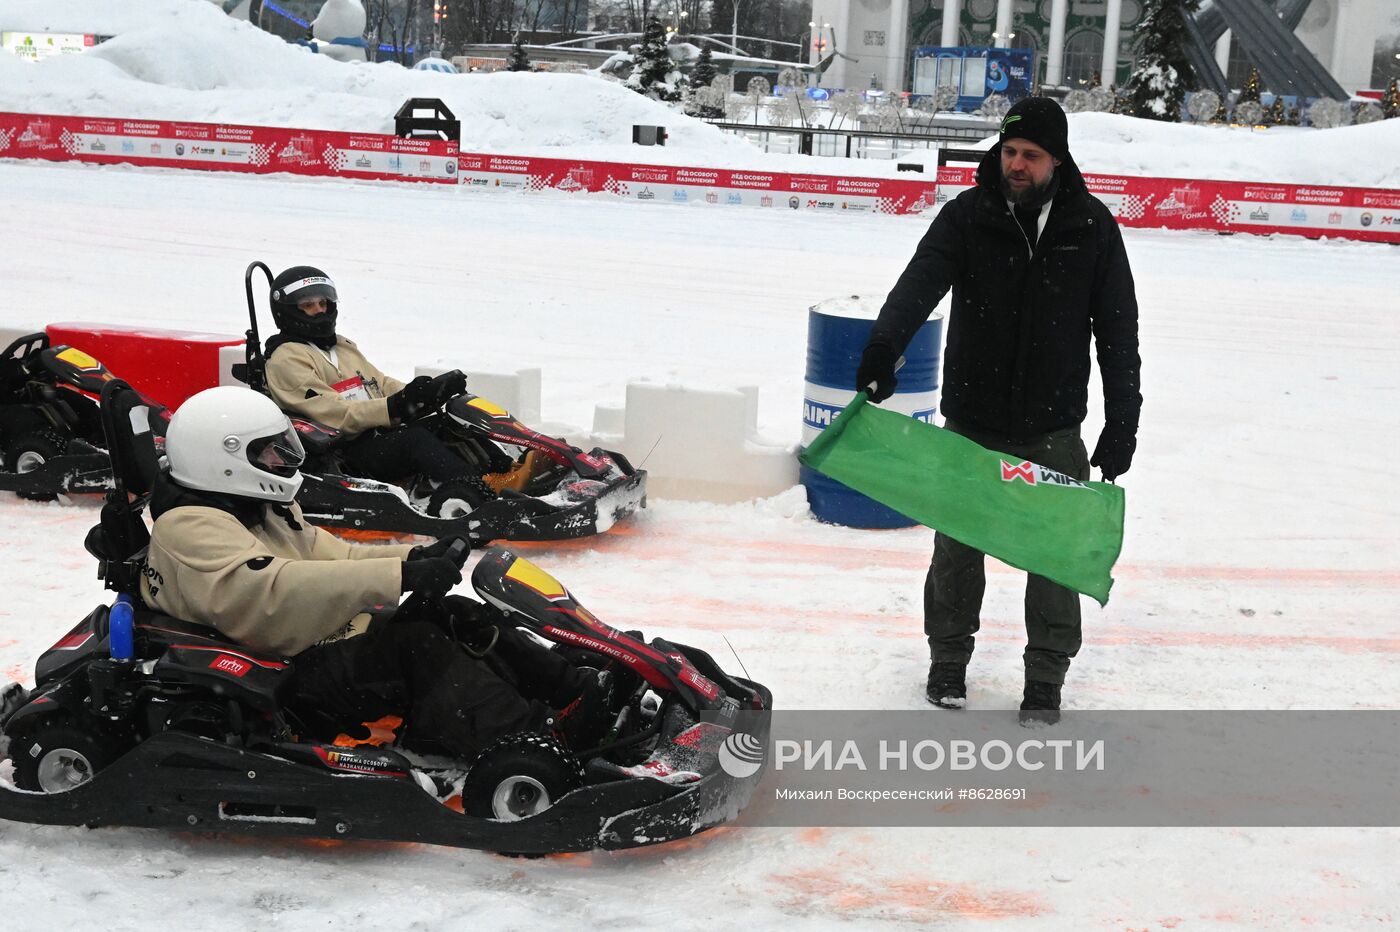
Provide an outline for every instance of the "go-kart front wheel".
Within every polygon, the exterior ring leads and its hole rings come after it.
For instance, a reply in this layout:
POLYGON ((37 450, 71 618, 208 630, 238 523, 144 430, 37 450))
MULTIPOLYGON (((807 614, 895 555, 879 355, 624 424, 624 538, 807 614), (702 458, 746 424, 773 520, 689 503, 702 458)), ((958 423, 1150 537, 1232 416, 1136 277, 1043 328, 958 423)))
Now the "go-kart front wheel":
POLYGON ((124 749, 124 742, 112 735, 79 727, 66 716, 56 716, 38 724, 33 729, 12 739, 8 752, 14 764, 14 782, 20 789, 50 793, 59 793, 71 790, 91 780, 95 774, 120 756, 124 749))
POLYGON ((463 810, 469 815, 500 821, 518 821, 545 811, 562 797, 582 785, 582 771, 575 759, 554 739, 535 734, 522 734, 505 737, 481 753, 466 776, 462 791, 463 810))

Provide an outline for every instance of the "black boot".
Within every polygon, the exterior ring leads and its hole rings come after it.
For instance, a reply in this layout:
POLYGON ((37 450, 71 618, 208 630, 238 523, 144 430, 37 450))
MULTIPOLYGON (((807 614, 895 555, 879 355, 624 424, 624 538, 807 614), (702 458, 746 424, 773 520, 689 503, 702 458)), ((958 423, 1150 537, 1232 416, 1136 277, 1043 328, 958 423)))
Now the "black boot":
POLYGON ((1020 708, 1019 721, 1022 726, 1045 725, 1053 725, 1060 721, 1061 685, 1042 681, 1028 680, 1025 684, 1023 698, 1020 708))
POLYGON ((955 662, 932 662, 929 669, 926 691, 928 701, 938 707, 948 709, 961 709, 966 707, 966 686, 965 682, 966 664, 955 662))

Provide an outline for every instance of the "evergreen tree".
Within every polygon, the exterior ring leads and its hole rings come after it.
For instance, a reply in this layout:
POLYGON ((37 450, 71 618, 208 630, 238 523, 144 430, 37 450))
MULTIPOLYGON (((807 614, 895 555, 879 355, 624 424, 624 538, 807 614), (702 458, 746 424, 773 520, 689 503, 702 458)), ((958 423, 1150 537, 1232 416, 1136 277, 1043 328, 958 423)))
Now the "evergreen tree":
POLYGON ((1128 82, 1127 89, 1131 99, 1131 112, 1138 117, 1175 122, 1180 120, 1181 107, 1193 73, 1185 52, 1188 36, 1185 14, 1197 10, 1200 0, 1146 0, 1144 13, 1137 29, 1143 37, 1141 51, 1128 82))
POLYGON ((528 71, 533 70, 519 32, 513 36, 513 44, 507 62, 507 70, 513 72, 528 71))
POLYGON ((1251 67, 1245 86, 1237 100, 1236 104, 1248 102, 1260 102, 1261 83, 1259 74, 1257 68, 1251 67))
POLYGON ((1287 116, 1283 99, 1281 95, 1276 95, 1272 104, 1268 109, 1266 113, 1265 120, 1265 125, 1278 126, 1287 125, 1287 116))
POLYGON ((1400 117, 1400 80, 1392 78, 1382 99, 1382 106, 1384 115, 1386 119, 1400 117))
POLYGON ((1214 115, 1210 120, 1211 123, 1224 123, 1228 121, 1228 114, 1226 106, 1226 98, 1222 97, 1214 115))
POLYGON ((681 77, 668 51, 666 34, 659 20, 650 16, 646 22, 641 44, 636 59, 636 67, 626 84, 642 94, 666 101, 673 101, 679 98, 678 86, 681 77))
POLYGON ((713 63, 710 49, 707 45, 701 51, 698 59, 691 71, 688 84, 693 88, 709 87, 717 73, 716 69, 713 63))

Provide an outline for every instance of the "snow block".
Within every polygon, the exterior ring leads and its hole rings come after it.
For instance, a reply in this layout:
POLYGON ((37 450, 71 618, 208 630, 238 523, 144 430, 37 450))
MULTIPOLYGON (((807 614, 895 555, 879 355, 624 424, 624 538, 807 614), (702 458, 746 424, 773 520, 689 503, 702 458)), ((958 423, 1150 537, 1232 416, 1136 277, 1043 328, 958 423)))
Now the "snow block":
POLYGON ((763 440, 757 433, 757 387, 744 387, 734 390, 708 390, 640 383, 628 383, 620 437, 613 433, 619 417, 615 407, 600 406, 596 409, 593 442, 622 452, 637 466, 648 471, 648 493, 651 497, 728 503, 775 495, 798 484, 798 466, 793 446, 763 440))
POLYGON ((453 368, 460 368, 467 375, 467 388, 470 393, 487 399, 504 408, 525 424, 540 430, 541 406, 541 369, 535 368, 518 370, 514 373, 495 373, 440 365, 419 365, 414 372, 415 376, 436 376, 453 368))
POLYGON ((56 323, 46 327, 52 344, 68 344, 96 358, 116 377, 123 379, 156 401, 172 409, 197 392, 221 384, 221 348, 243 347, 244 338, 230 335, 87 323, 56 323))

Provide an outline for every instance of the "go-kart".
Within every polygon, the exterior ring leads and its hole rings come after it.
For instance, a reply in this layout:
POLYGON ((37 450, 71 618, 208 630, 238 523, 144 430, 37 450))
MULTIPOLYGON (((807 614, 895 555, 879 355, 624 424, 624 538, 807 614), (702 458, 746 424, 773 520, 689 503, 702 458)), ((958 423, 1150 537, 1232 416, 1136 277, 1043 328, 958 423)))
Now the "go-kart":
MULTIPOLYGON (((0 491, 16 492, 22 497, 42 500, 69 493, 101 493, 110 488, 111 472, 100 425, 97 402, 103 385, 113 377, 100 362, 80 350, 66 345, 52 346, 46 333, 33 333, 14 341, 0 356, 0 491)), ((155 404, 150 407, 154 417, 169 417, 163 408, 155 404)))
MULTIPOLYGON (((746 805, 762 772, 759 765, 737 778, 719 764, 726 739, 766 745, 771 693, 755 682, 728 675, 702 650, 615 630, 598 620, 542 569, 503 549, 485 552, 470 576, 477 593, 516 624, 572 652, 571 660, 614 671, 621 688, 612 729, 601 746, 574 753, 548 734, 506 735, 471 761, 442 764, 391 745, 344 747, 317 726, 300 721, 284 706, 296 661, 246 649, 209 628, 175 619, 142 605, 138 585, 150 536, 142 513, 159 468, 143 400, 119 380, 103 388, 101 414, 112 464, 113 488, 85 544, 116 601, 95 608, 37 660, 33 690, 13 684, 0 691, 0 818, 43 824, 159 827, 236 834, 404 840, 523 854, 634 847, 686 837, 731 819, 746 805), (459 793, 462 812, 446 804, 459 793)), ((468 551, 459 541, 452 556, 463 562, 468 551)))
MULTIPOLYGON (((290 411, 286 412, 298 431, 309 458, 301 467, 305 480, 296 500, 310 520, 321 526, 364 531, 435 536, 460 535, 475 543, 496 540, 550 540, 580 537, 604 532, 646 504, 646 475, 619 453, 596 448, 588 452, 528 428, 497 404, 468 392, 449 399, 441 410, 415 422, 436 434, 464 460, 464 477, 417 496, 414 490, 426 487, 419 477, 405 476, 394 483, 355 475, 345 466, 340 432, 290 411)), ((270 284, 273 277, 265 263, 254 261, 244 273, 249 318, 245 363, 235 368, 235 376, 259 392, 267 394, 266 369, 252 284, 253 272, 263 270, 270 284)))

